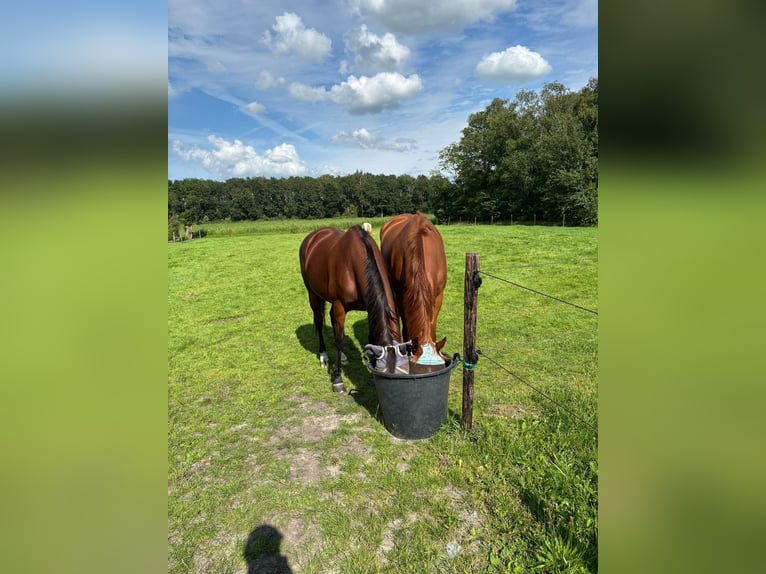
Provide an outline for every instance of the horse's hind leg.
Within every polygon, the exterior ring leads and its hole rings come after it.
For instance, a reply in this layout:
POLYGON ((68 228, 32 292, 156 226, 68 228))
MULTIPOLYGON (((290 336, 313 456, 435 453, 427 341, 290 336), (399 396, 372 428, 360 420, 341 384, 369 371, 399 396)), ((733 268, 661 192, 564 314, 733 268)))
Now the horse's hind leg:
POLYGON ((313 313, 314 326, 319 339, 319 356, 320 364, 323 368, 327 367, 329 360, 326 349, 323 332, 324 320, 325 302, 313 292, 309 290, 309 300, 313 313))
POLYGON ((342 393, 346 391, 341 375, 341 363, 347 362, 343 350, 345 335, 345 310, 341 302, 335 301, 332 305, 331 312, 330 312, 335 342, 336 352, 336 359, 333 370, 332 391, 342 393))

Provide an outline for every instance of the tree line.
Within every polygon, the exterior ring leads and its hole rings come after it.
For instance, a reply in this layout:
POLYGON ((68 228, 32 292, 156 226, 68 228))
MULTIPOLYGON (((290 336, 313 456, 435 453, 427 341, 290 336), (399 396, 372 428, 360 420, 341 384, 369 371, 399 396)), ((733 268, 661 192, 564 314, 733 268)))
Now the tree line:
POLYGON ((308 177, 268 178, 263 177, 231 178, 225 181, 201 179, 182 179, 168 182, 168 216, 177 215, 182 222, 199 223, 204 221, 278 219, 313 219, 317 218, 383 216, 418 210, 430 211, 432 197, 440 191, 439 187, 451 185, 443 176, 376 175, 360 172, 351 175, 341 176, 324 175, 317 178, 308 177))
POLYGON ((496 98, 482 111, 471 115, 460 139, 440 152, 440 166, 443 171, 415 177, 408 175, 377 175, 361 172, 343 176, 268 178, 264 177, 230 178, 225 181, 191 178, 168 181, 168 218, 183 224, 202 223, 206 221, 387 216, 418 210, 435 214, 439 221, 513 221, 564 222, 568 225, 591 225, 597 223, 598 167, 598 81, 592 78, 580 92, 570 92, 560 83, 546 84, 540 92, 520 91, 513 102, 496 98))

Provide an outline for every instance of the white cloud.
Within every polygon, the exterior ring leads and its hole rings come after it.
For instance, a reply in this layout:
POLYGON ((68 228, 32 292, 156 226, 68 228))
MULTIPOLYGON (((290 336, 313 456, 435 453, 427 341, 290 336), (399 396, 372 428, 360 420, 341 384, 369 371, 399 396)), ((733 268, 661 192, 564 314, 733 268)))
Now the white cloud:
POLYGON ((419 76, 415 74, 405 77, 398 73, 383 72, 371 77, 363 76, 357 77, 351 74, 345 82, 335 85, 329 90, 321 87, 317 88, 295 83, 290 86, 290 95, 299 100, 312 102, 328 100, 341 104, 348 104, 350 113, 378 113, 384 110, 398 107, 400 100, 415 97, 422 89, 422 83, 419 76))
POLYGON ((378 113, 386 109, 398 107, 400 100, 415 97, 422 89, 422 83, 420 77, 416 74, 405 77, 398 73, 384 72, 371 77, 363 76, 349 76, 346 82, 332 87, 331 94, 332 100, 341 103, 350 103, 350 113, 378 113))
POLYGON ((361 128, 350 132, 341 132, 331 137, 332 143, 350 145, 360 147, 364 149, 373 149, 402 152, 413 150, 417 148, 414 140, 401 138, 394 140, 390 140, 371 134, 366 128, 361 128))
POLYGON ((520 45, 516 45, 501 52, 495 52, 484 57, 477 65, 475 71, 477 76, 490 79, 518 82, 527 81, 549 73, 552 69, 550 65, 540 54, 520 45))
POLYGON ((266 107, 263 105, 255 101, 245 105, 245 109, 250 113, 254 115, 266 113, 266 107))
POLYGON ((362 16, 379 21, 395 32, 404 33, 415 33, 424 31, 460 27, 482 20, 491 21, 496 14, 513 10, 516 6, 516 0, 442 0, 438 2, 425 2, 421 0, 350 0, 352 8, 362 16))
POLYGON ((380 37, 368 30, 365 24, 360 28, 350 31, 345 36, 346 50, 354 55, 355 63, 358 68, 364 71, 368 70, 375 71, 381 70, 394 71, 400 69, 401 65, 410 55, 410 49, 399 43, 393 34, 387 33, 380 37))
POLYGON ((256 87, 262 90, 266 90, 272 88, 284 86, 286 83, 285 77, 275 77, 271 72, 265 71, 261 71, 255 83, 256 87))
POLYGON ((317 88, 298 83, 292 83, 289 88, 289 95, 295 99, 308 102, 316 102, 329 99, 330 95, 325 88, 321 87, 317 88))
POLYGON ((282 55, 296 54, 310 61, 321 61, 331 52, 331 39, 325 35, 312 28, 307 29, 298 15, 287 11, 283 15, 276 17, 276 22, 272 27, 274 34, 268 31, 264 32, 263 41, 275 54, 282 55))
POLYGON ((172 144, 173 151, 181 158, 187 161, 199 163, 204 169, 213 174, 222 178, 256 176, 284 176, 303 175, 307 172, 307 168, 292 144, 282 144, 265 151, 263 155, 259 155, 252 146, 245 145, 240 140, 228 141, 220 137, 212 135, 207 138, 215 149, 205 149, 195 146, 186 146, 179 140, 174 140, 172 144))

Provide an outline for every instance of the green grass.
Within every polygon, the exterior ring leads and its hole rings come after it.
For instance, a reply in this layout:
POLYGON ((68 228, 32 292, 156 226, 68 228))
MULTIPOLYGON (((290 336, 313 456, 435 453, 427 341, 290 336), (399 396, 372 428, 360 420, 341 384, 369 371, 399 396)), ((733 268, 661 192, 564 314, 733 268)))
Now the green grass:
MULTIPOLYGON (((303 572, 597 572, 597 437, 595 431, 488 361, 480 359, 475 374, 474 433, 460 430, 461 368, 452 371, 447 422, 431 439, 403 442, 387 433, 360 353, 367 334, 365 313, 353 312, 347 317, 347 365, 342 372, 350 394, 332 394, 329 374, 319 367, 310 310, 298 267, 298 247, 306 232, 327 222, 293 222, 299 231, 276 227, 290 222, 236 224, 254 232, 168 244, 169 292, 168 469, 168 572, 243 572, 257 568, 262 541, 252 539, 263 525, 271 525, 280 533, 279 551, 293 569, 303 572), (462 551, 451 560, 446 551, 448 542, 458 542, 462 551)), ((485 276, 479 292, 477 346, 491 359, 505 366, 595 427, 597 402, 595 316, 485 276)), ((447 337, 446 352, 462 352, 463 278, 466 252, 479 252, 483 271, 597 310, 596 229, 510 226, 440 226, 447 252, 449 279, 437 335, 447 337), (519 267, 587 258, 592 260, 546 266, 519 267)), ((383 220, 371 220, 376 238, 383 220)))
POLYGON ((306 220, 300 219, 281 219, 258 221, 218 222, 198 224, 194 226, 195 232, 200 230, 208 236, 231 236, 269 234, 297 233, 306 234, 320 227, 331 226, 346 229, 353 225, 368 222, 378 229, 388 218, 375 217, 369 218, 360 217, 352 218, 343 218, 306 220))

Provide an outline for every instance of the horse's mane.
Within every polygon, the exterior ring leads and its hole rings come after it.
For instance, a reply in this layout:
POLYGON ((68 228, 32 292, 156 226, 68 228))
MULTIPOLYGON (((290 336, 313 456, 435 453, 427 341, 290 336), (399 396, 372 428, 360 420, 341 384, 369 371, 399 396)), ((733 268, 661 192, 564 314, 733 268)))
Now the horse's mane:
POLYGON ((386 345, 393 343, 393 335, 389 327, 389 321, 394 323, 398 320, 394 312, 388 305, 382 276, 374 253, 369 234, 363 230, 361 226, 356 225, 351 228, 355 230, 365 247, 366 253, 365 272, 367 284, 367 290, 365 298, 370 342, 379 345, 386 345))
POLYGON ((405 253, 407 253, 404 275, 407 287, 404 293, 402 302, 407 320, 408 330, 410 337, 414 334, 412 327, 416 325, 427 329, 430 324, 434 298, 432 290, 425 267, 425 259, 423 245, 426 237, 430 232, 427 219, 419 214, 416 219, 417 229, 407 234, 405 253))

